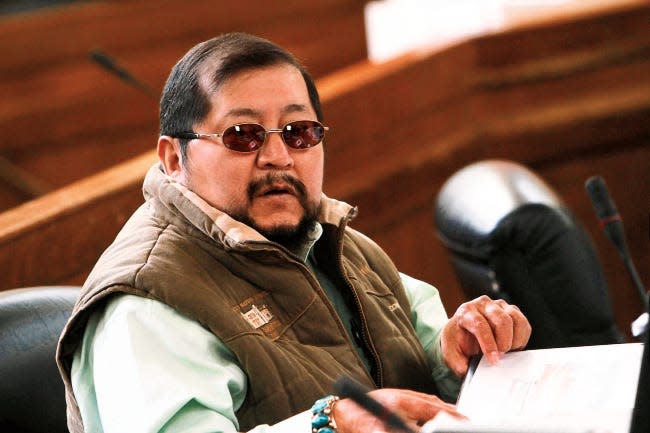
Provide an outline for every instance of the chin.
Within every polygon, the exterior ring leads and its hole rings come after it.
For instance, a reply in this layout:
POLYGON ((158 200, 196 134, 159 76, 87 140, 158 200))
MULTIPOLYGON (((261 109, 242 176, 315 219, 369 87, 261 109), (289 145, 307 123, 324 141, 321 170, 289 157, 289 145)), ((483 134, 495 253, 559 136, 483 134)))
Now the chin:
POLYGON ((303 212, 299 215, 292 214, 288 215, 273 215, 269 217, 256 218, 253 214, 250 219, 250 220, 255 228, 266 231, 284 230, 284 231, 297 229, 304 217, 303 212))
POLYGON ((299 224, 276 224, 278 225, 263 226, 257 225, 253 226, 256 230, 269 240, 274 240, 278 238, 283 238, 288 236, 293 237, 299 230, 299 224))
POLYGON ((281 244, 290 249, 292 249, 302 244, 314 226, 316 220, 304 217, 296 223, 281 222, 266 226, 254 225, 255 229, 266 238, 271 241, 281 244))
POLYGON ((310 208, 306 207, 302 209, 291 211, 286 210, 267 213, 259 213, 259 217, 255 215, 259 212, 251 212, 245 215, 231 215, 236 219, 248 225, 256 230, 267 239, 281 244, 288 247, 302 242, 308 234, 313 228, 316 223, 319 207, 310 208))

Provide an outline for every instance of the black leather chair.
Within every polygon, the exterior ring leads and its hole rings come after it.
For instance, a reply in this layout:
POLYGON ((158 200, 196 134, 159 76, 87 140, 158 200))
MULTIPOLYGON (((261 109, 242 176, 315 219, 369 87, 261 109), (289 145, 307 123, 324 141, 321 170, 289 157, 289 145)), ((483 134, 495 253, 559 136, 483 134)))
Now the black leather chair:
POLYGON ((434 204, 434 222, 438 236, 447 249, 460 283, 468 299, 484 294, 494 298, 501 298, 517 305, 527 315, 533 329, 528 348, 541 348, 616 343, 625 341, 615 323, 607 286, 593 243, 584 229, 554 191, 538 176, 522 165, 503 160, 487 160, 472 164, 455 173, 442 187, 434 204))
POLYGON ((55 354, 58 338, 71 312, 79 292, 79 287, 31 287, 0 292, 0 431, 4 433, 59 433, 68 432, 66 424, 64 387, 55 362, 55 354))

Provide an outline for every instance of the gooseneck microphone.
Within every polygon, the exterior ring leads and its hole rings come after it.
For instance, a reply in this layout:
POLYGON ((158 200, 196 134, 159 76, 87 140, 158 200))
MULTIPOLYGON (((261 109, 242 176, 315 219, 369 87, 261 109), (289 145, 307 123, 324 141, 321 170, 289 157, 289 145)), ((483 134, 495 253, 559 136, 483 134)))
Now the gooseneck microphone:
POLYGON ((605 182, 603 178, 599 176, 592 176, 586 181, 585 186, 601 226, 610 240, 618 251, 621 258, 626 266, 641 299, 645 311, 648 312, 648 296, 634 265, 627 246, 622 220, 610 195, 605 182))
POLYGON ((136 78, 132 73, 125 68, 119 65, 116 60, 100 50, 96 49, 89 53, 89 58, 103 68, 103 69, 116 76, 122 81, 138 89, 153 99, 158 99, 158 95, 148 86, 144 83, 136 78))
POLYGON ((630 426, 630 433, 644 433, 649 431, 650 423, 649 406, 650 398, 650 356, 649 352, 650 338, 650 333, 647 329, 647 320, 650 313, 648 309, 648 296, 639 277, 628 251, 623 227, 622 220, 610 196, 604 180, 598 176, 593 176, 587 180, 585 186, 589 195, 598 218, 603 229, 618 251, 625 264, 640 295, 645 311, 632 325, 632 331, 635 337, 643 335, 645 347, 643 353, 634 406, 630 426), (635 326, 638 321, 641 325, 635 326))

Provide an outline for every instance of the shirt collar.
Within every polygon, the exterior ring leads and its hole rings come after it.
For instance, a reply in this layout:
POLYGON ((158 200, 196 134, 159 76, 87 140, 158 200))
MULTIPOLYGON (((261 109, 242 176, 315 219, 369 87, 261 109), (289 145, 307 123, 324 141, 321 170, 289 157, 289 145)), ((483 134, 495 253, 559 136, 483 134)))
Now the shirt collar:
POLYGON ((299 245, 292 251, 298 258, 304 262, 306 262, 310 252, 315 244, 320 238, 323 232, 322 224, 316 222, 314 226, 307 235, 303 243, 299 245))

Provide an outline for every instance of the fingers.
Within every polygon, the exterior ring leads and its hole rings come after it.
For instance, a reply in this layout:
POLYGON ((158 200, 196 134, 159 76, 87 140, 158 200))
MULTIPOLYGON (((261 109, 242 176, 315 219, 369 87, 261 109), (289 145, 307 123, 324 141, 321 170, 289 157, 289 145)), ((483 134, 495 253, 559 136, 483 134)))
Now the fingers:
MULTIPOLYGON (((462 304, 452 319, 456 321, 459 327, 465 330, 475 339, 484 355, 490 363, 496 363, 505 352, 524 348, 528 341, 531 330, 529 322, 517 307, 509 304, 503 300, 493 300, 486 296, 482 296, 469 302, 462 304)), ((474 354, 465 349, 464 355, 468 357, 474 354)), ((467 343, 463 344, 468 347, 467 343)))
MULTIPOLYGON (((369 395, 398 416, 415 431, 418 431, 420 426, 435 416, 441 411, 445 411, 456 417, 464 417, 456 411, 455 405, 444 402, 435 396, 408 390, 386 388, 371 391, 369 395)), ((333 415, 338 427, 339 433, 346 433, 368 431, 385 432, 390 427, 385 424, 385 420, 370 413, 350 399, 343 399, 334 404, 333 415)))
MULTIPOLYGON (((493 307, 489 307, 490 311, 486 311, 487 303, 491 300, 485 296, 481 297, 461 305, 454 316, 457 322, 459 327, 471 334, 479 345, 480 349, 490 362, 497 362, 502 352, 499 351, 495 333, 493 327, 497 328, 498 324, 494 317, 496 314, 493 307)), ((465 352, 466 358, 477 353, 465 352)))
POLYGON ((395 410, 400 413, 410 414, 410 416, 417 415, 414 419, 421 421, 426 421, 432 418, 442 410, 446 411, 453 414, 459 415, 456 410, 456 406, 450 403, 445 402, 435 395, 427 394, 410 390, 400 390, 400 398, 395 401, 395 410))
POLYGON ((507 310, 508 304, 502 300, 498 300, 494 301, 487 301, 484 307, 484 314, 490 326, 496 342, 496 350, 500 353, 504 353, 511 350, 513 341, 514 332, 514 322, 507 310))
POLYGON ((397 414, 417 431, 419 431, 418 426, 421 426, 442 411, 447 412, 455 417, 464 418, 461 414, 457 412, 455 405, 443 401, 435 395, 426 394, 414 391, 401 389, 385 389, 381 390, 373 391, 379 393, 389 393, 389 395, 373 395, 391 411, 397 414))
POLYGON ((507 305, 508 312, 513 320, 513 327, 514 331, 513 335, 512 350, 519 350, 524 349, 528 342, 532 331, 531 325, 524 315, 516 305, 507 305))

